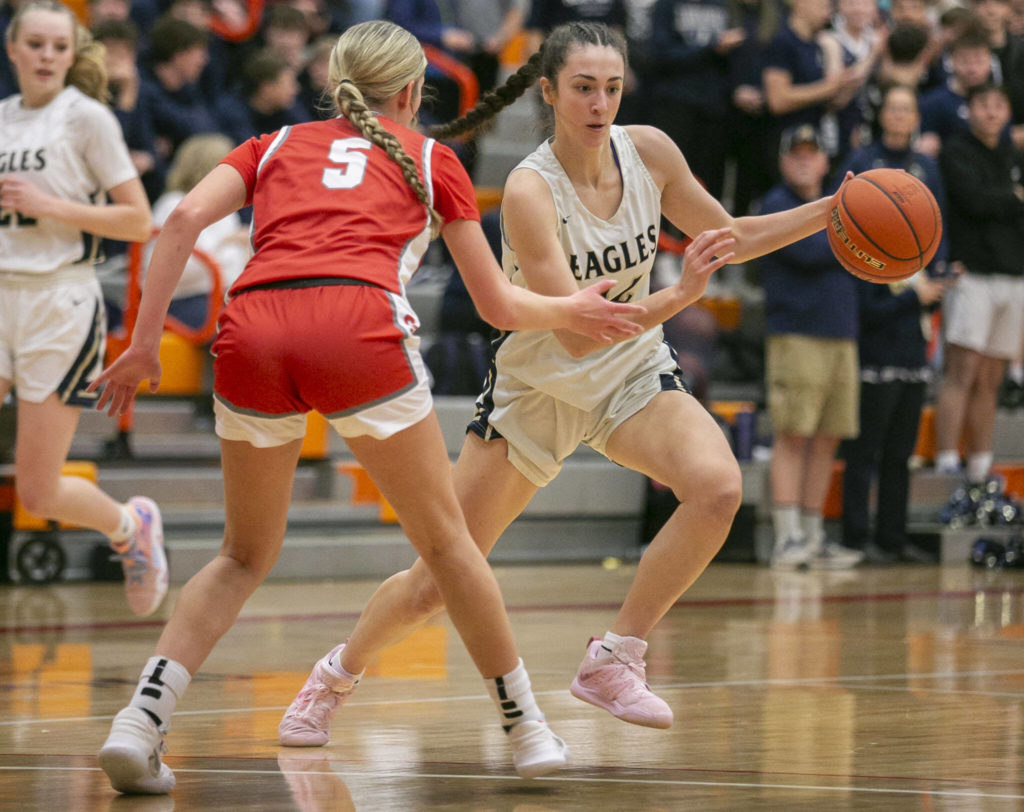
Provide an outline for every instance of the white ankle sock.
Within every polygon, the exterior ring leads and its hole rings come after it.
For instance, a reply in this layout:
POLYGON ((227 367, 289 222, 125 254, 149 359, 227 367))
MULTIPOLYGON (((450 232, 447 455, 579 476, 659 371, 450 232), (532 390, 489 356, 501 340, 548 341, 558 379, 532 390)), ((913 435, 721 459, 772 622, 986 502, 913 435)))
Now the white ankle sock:
POLYGON ((502 724, 506 733, 514 726, 525 721, 545 721, 544 715, 539 709, 531 689, 530 678, 520 658, 516 668, 507 674, 491 679, 485 679, 489 694, 497 707, 502 718, 502 724))
POLYGON ((138 526, 138 520, 134 510, 127 505, 120 505, 121 517, 119 526, 117 530, 109 535, 110 540, 114 546, 123 547, 125 542, 133 536, 138 526))
POLYGON ((1024 385, 1024 364, 1017 362, 1011 362, 1007 368, 1007 374, 1009 378, 1019 385, 1024 385))
POLYGON ((935 461, 935 467, 938 472, 953 472, 959 470, 960 461, 959 452, 956 450, 941 450, 936 452, 935 461))
POLYGON ((332 656, 328 661, 328 665, 338 674, 343 677, 356 683, 360 681, 366 670, 356 675, 348 671, 342 666, 341 661, 342 649, 332 656))
POLYGON ((968 477, 971 482, 979 482, 983 481, 988 477, 993 459, 993 452, 980 452, 969 455, 967 462, 967 471, 968 477))
POLYGON ((176 661, 158 655, 150 658, 144 668, 134 696, 129 704, 146 712, 159 728, 166 730, 177 702, 189 685, 191 676, 185 667, 176 661))

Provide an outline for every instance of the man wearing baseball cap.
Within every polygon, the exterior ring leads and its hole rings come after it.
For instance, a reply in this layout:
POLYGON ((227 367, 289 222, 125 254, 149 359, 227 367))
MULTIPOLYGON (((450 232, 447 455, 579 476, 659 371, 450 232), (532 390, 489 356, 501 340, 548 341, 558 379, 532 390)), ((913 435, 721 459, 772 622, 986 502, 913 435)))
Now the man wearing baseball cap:
MULTIPOLYGON (((847 569, 859 563, 863 555, 826 538, 823 514, 839 440, 858 434, 857 296, 854 277, 842 268, 832 254, 824 230, 761 258, 760 269, 765 292, 767 400, 775 437, 771 468, 771 484, 775 541, 771 564, 778 569, 816 568, 847 569)), ((829 162, 816 128, 808 124, 798 124, 782 132, 779 158, 782 181, 765 195, 761 213, 784 211, 821 196, 829 162)))

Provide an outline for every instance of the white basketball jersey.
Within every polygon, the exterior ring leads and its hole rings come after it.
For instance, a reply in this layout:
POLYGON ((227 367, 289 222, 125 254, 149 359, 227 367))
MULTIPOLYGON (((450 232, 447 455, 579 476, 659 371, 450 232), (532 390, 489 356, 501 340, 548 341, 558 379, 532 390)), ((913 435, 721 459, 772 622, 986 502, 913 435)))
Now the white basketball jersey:
MULTIPOLYGON (((69 85, 44 107, 31 109, 22 107, 20 93, 0 102, 0 181, 7 177, 24 177, 48 194, 80 203, 103 203, 107 190, 137 176, 116 117, 107 107, 69 85)), ((94 261, 99 240, 74 227, 46 217, 30 218, 8 210, 0 210, 0 271, 34 274, 51 272, 69 264, 94 261)))
MULTIPOLYGON (((618 301, 636 301, 650 295, 650 276, 655 259, 661 214, 661 192, 645 167, 625 128, 612 126, 611 139, 622 177, 623 197, 616 213, 607 220, 594 215, 581 203, 571 181, 546 141, 515 168, 529 168, 541 175, 550 187, 556 209, 558 237, 580 289, 609 277, 618 283, 605 296, 618 301)), ((495 355, 498 375, 510 375, 539 390, 582 409, 590 410, 617 389, 643 360, 663 346, 661 325, 632 339, 599 350, 581 358, 572 358, 551 331, 520 331, 506 335, 495 355)), ((526 287, 515 253, 508 243, 503 229, 503 269, 513 283, 526 287)))

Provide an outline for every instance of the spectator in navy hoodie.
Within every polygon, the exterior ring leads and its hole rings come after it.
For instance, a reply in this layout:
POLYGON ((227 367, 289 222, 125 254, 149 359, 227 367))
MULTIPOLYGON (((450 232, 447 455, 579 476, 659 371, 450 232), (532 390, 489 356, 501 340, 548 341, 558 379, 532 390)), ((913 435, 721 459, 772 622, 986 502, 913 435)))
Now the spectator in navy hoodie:
POLYGON ((218 122, 212 104, 201 92, 198 82, 209 57, 208 46, 208 34, 190 23, 179 19, 165 17, 156 23, 150 35, 151 44, 149 52, 150 74, 144 78, 147 93, 153 100, 152 109, 158 160, 169 161, 177 147, 190 135, 219 131, 218 122))
POLYGON ((164 175, 163 168, 158 162, 155 149, 155 136, 151 108, 150 87, 143 84, 137 63, 138 30, 131 20, 107 19, 97 24, 92 31, 95 40, 104 45, 111 106, 121 126, 131 158, 151 200, 161 194, 164 175))
POLYGON ((923 153, 936 157, 940 154, 943 142, 955 133, 968 131, 967 95, 971 89, 992 81, 993 59, 986 32, 975 21, 966 26, 948 47, 953 74, 945 85, 926 93, 921 100, 921 135, 917 146, 923 153))
MULTIPOLYGON (((891 563, 899 560, 922 561, 922 551, 906 542, 906 528, 909 487, 909 460, 916 445, 921 412, 932 371, 927 358, 927 341, 921 327, 924 311, 939 301, 946 290, 946 243, 943 239, 928 271, 920 273, 911 280, 886 285, 858 281, 860 382, 860 429, 857 437, 844 443, 845 471, 843 481, 843 542, 846 547, 863 551, 869 563, 891 563), (872 534, 869 507, 871 483, 878 479, 877 510, 872 534)), ((844 168, 855 173, 880 168, 903 169, 923 181, 935 196, 941 210, 945 211, 945 193, 936 161, 910 148, 919 123, 916 93, 909 87, 896 85, 887 90, 879 114, 882 137, 853 155, 844 168)))
POLYGON ((272 133, 286 126, 309 121, 310 116, 307 110, 297 102, 300 89, 295 70, 277 53, 265 49, 250 55, 243 68, 241 91, 241 98, 228 96, 222 99, 219 105, 219 116, 222 130, 238 144, 250 138, 265 133, 272 133))
MULTIPOLYGON (((768 405, 775 434, 771 467, 771 484, 775 538, 772 567, 794 569, 809 566, 843 570, 858 564, 863 555, 825 538, 823 514, 839 440, 856 436, 858 429, 858 398, 857 319, 855 278, 841 267, 831 251, 824 230, 761 258, 760 267, 765 296, 768 405)), ((783 131, 780 144, 780 165, 783 181, 764 196, 762 214, 788 210, 821 196, 829 162, 815 128, 805 123, 783 131)))

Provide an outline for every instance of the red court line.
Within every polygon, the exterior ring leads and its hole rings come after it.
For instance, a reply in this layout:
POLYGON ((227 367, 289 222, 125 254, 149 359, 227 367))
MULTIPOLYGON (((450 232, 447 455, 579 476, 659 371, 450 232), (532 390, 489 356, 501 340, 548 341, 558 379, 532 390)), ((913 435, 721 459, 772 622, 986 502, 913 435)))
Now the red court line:
MULTIPOLYGON (((857 603, 878 603, 923 600, 973 600, 982 595, 1024 595, 1024 586, 1011 588, 985 588, 974 590, 941 590, 914 592, 896 592, 786 598, 766 597, 704 598, 684 598, 674 603, 673 608, 703 609, 707 608, 771 606, 783 602, 838 604, 857 603)), ((12 634, 144 629, 162 627, 166 622, 165 618, 164 619, 103 621, 27 626, 12 625, 0 626, 0 634, 12 634)), ((306 622, 357 619, 360 613, 356 611, 249 616, 239 618, 235 623, 244 624, 306 622)), ((611 611, 619 609, 621 604, 617 602, 594 602, 592 603, 511 605, 506 608, 509 613, 545 612, 611 611)))

